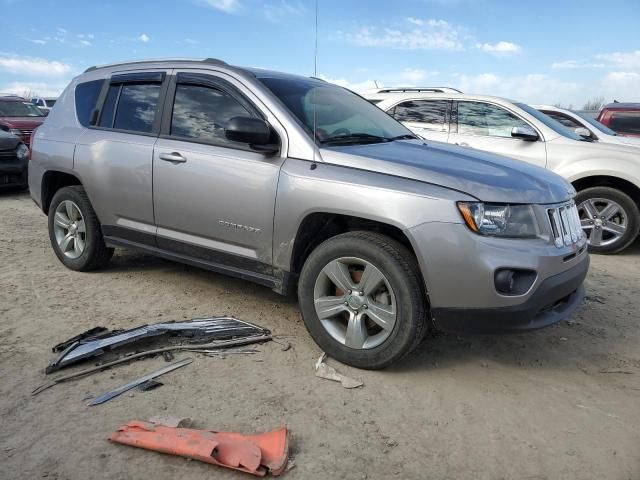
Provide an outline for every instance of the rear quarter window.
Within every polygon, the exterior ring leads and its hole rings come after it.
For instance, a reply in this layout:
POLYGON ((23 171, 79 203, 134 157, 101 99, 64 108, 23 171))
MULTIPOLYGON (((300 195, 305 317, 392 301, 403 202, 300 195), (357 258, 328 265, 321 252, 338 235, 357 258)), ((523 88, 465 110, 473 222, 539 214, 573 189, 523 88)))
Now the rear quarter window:
POLYGON ((96 104, 105 80, 95 80, 78 84, 75 90, 75 101, 76 113, 78 120, 84 127, 88 127, 92 111, 96 108, 96 104))

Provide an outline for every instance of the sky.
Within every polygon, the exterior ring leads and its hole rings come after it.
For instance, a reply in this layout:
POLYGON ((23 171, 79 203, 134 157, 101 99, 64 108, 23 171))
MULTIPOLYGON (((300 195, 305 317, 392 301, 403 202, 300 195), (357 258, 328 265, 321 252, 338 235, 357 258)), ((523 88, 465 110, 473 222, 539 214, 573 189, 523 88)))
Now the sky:
POLYGON ((112 0, 0 0, 0 92, 32 92, 44 96, 57 96, 71 79, 91 65, 149 58, 184 57, 215 57, 236 65, 267 68, 305 75, 315 75, 358 91, 380 86, 452 86, 466 92, 504 96, 525 102, 559 104, 580 109, 587 100, 603 97, 604 101, 640 101, 640 0, 581 1, 559 0, 502 1, 480 0, 318 0, 317 71, 314 59, 316 41, 315 0, 112 0))

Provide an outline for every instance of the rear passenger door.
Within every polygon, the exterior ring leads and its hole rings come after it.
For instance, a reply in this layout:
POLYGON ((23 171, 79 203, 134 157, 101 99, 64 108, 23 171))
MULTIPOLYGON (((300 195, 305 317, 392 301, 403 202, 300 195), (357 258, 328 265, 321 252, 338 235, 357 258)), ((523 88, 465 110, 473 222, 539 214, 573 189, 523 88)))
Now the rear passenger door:
POLYGON ((500 106, 480 101, 460 101, 454 102, 451 129, 449 137, 449 143, 490 152, 525 161, 546 168, 546 147, 542 136, 536 141, 525 141, 511 136, 512 128, 518 126, 529 126, 542 135, 535 127, 514 113, 500 106))
MULTIPOLYGON (((155 244, 155 233, 152 186, 153 148, 159 132, 162 114, 162 106, 170 70, 138 71, 127 73, 117 73, 106 79, 97 103, 98 107, 91 115, 87 129, 78 141, 74 159, 74 168, 80 175, 87 192, 101 222, 105 235, 145 244, 155 244)), ((86 118, 79 118, 80 123, 87 122, 86 118)))
POLYGON ((418 100, 420 99, 401 102, 388 111, 389 114, 402 123, 415 133, 426 139, 443 142, 447 142, 449 133, 450 100, 418 100))
POLYGON ((252 149, 246 144, 230 141, 225 136, 225 125, 232 117, 247 116, 268 119, 267 114, 251 98, 251 92, 236 80, 228 75, 206 71, 177 70, 169 89, 161 133, 154 152, 153 169, 154 205, 157 228, 157 243, 160 248, 221 265, 268 273, 272 260, 272 237, 274 208, 279 171, 283 161, 281 156, 268 156, 252 149))

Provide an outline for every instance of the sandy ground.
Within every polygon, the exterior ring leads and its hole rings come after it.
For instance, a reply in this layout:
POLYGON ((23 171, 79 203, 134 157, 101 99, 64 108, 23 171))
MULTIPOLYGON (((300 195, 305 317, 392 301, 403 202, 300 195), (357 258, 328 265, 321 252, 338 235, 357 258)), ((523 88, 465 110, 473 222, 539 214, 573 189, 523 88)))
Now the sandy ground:
POLYGON ((314 376, 313 364, 321 352, 306 333, 295 303, 262 287, 140 254, 118 251, 108 269, 93 273, 75 273, 61 266, 49 246, 45 219, 26 194, 3 193, 0 198, 0 478, 15 479, 237 479, 251 477, 197 462, 107 443, 106 438, 119 424, 160 414, 192 417, 196 427, 247 432, 264 431, 285 424, 292 430, 294 467, 285 474, 288 479, 376 479, 380 478, 479 479, 640 479, 640 243, 626 254, 613 257, 593 256, 587 286, 589 298, 571 320, 535 333, 507 336, 430 336, 413 355, 394 367, 381 372, 360 371, 331 361, 342 372, 365 382, 364 387, 353 391, 314 376), (130 327, 144 323, 229 313, 271 329, 281 342, 291 342, 292 348, 284 352, 276 342, 260 346, 261 354, 214 359, 191 354, 195 362, 160 379, 165 385, 155 390, 124 395, 101 406, 87 407, 83 400, 165 365, 161 358, 149 359, 55 387, 33 398, 29 393, 46 379, 42 369, 52 357, 51 346, 93 326, 130 327))

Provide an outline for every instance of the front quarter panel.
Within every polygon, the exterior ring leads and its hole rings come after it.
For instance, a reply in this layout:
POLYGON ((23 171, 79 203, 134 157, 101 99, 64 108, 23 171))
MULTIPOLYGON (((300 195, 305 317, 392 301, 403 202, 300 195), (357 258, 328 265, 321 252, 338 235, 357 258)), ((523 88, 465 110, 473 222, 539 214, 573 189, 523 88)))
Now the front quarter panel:
POLYGON ((274 224, 274 266, 285 271, 290 271, 294 244, 299 228, 305 217, 314 213, 330 213, 352 216, 388 224, 405 231, 414 226, 427 222, 462 223, 455 201, 474 201, 473 197, 441 187, 403 178, 351 168, 289 158, 282 167, 276 202, 274 224))

